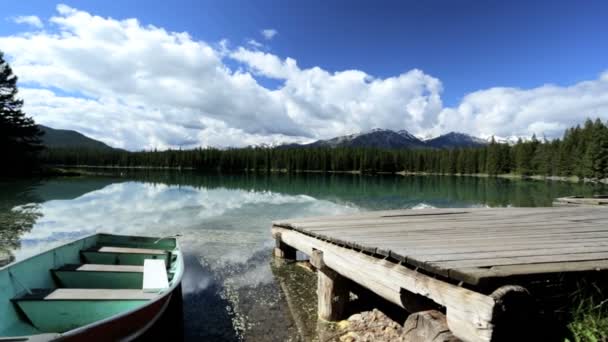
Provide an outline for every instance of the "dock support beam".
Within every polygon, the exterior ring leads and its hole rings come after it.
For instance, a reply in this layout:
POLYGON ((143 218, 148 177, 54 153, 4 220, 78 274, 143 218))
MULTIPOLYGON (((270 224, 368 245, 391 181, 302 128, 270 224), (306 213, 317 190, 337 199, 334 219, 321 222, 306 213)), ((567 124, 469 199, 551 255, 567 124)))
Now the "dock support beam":
POLYGON ((313 250, 310 260, 311 264, 318 270, 317 274, 318 278, 317 292, 318 300, 318 317, 327 321, 336 321, 343 318, 344 308, 349 298, 348 281, 342 276, 333 270, 326 266, 323 260, 323 252, 319 250, 313 250))
POLYGON ((275 247, 273 253, 275 257, 283 259, 296 260, 296 249, 282 241, 281 237, 281 233, 274 234, 275 242, 275 247))

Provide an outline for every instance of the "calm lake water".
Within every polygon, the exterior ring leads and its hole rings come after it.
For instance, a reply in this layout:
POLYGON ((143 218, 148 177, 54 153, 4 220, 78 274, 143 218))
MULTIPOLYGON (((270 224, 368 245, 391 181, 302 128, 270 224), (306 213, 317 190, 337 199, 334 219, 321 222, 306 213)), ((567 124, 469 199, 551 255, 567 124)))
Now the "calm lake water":
POLYGON ((604 187, 571 183, 479 178, 472 177, 323 175, 317 174, 293 175, 204 175, 191 172, 123 172, 115 176, 86 177, 0 183, 0 253, 9 253, 19 260, 74 239, 99 231, 121 234, 161 236, 182 233, 180 240, 185 252, 186 272, 183 283, 185 322, 185 336, 187 340, 258 341, 262 340, 275 341, 299 340, 297 324, 292 319, 276 270, 271 264, 270 252, 274 244, 270 235, 271 221, 279 218, 341 214, 380 209, 441 207, 551 206, 552 198, 569 195, 590 195, 606 192, 604 187))

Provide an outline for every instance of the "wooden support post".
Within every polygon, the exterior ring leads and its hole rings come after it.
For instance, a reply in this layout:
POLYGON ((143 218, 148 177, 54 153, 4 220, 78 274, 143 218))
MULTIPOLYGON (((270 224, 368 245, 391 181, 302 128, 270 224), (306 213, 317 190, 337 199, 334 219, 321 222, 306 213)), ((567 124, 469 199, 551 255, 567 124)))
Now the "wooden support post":
POLYGON ((349 298, 348 281, 339 274, 325 265, 323 261, 323 252, 319 250, 314 250, 310 257, 311 264, 317 268, 318 282, 317 292, 318 298, 318 314, 319 318, 329 321, 336 321, 343 318, 344 310, 346 304, 349 298))
POLYGON ((296 260, 296 249, 288 245, 284 242, 282 241, 281 237, 281 233, 276 233, 275 235, 274 233, 275 241, 275 247, 273 253, 275 257, 279 258, 292 260, 296 260))

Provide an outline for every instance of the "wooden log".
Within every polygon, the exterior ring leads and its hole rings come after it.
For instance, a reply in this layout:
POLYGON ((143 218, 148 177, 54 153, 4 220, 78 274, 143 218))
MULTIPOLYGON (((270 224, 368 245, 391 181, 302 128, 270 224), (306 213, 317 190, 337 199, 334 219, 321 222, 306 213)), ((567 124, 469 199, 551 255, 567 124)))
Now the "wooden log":
POLYGON ((274 256, 278 258, 292 260, 296 260, 296 249, 289 245, 284 243, 281 238, 281 233, 273 234, 275 241, 275 247, 273 251, 274 256))
POLYGON ((448 327, 445 315, 438 311, 434 310, 428 310, 414 313, 409 315, 404 325, 404 337, 406 341, 411 342, 457 342, 461 340, 455 337, 448 327))
POLYGON ((430 299, 447 309, 447 324, 455 336, 467 341, 490 341, 493 329, 492 317, 495 303, 493 298, 431 277, 395 263, 377 258, 352 250, 340 247, 311 237, 295 231, 277 227, 272 227, 273 235, 280 232, 282 241, 311 256, 315 249, 323 252, 323 264, 345 277, 369 289, 384 298, 404 308, 401 294, 403 289, 430 299))
POLYGON ((343 318, 344 310, 346 304, 349 298, 348 281, 338 273, 326 266, 323 261, 323 252, 319 250, 313 250, 311 257, 311 264, 317 268, 317 275, 318 283, 317 287, 318 307, 318 314, 319 318, 328 321, 336 321, 343 318))
POLYGON ((521 286, 513 285, 506 285, 498 288, 490 295, 496 302, 494 309, 494 316, 493 320, 496 326, 493 332, 493 341, 534 341, 543 340, 543 336, 549 335, 542 327, 537 324, 539 320, 537 307, 535 302, 528 290, 521 286))

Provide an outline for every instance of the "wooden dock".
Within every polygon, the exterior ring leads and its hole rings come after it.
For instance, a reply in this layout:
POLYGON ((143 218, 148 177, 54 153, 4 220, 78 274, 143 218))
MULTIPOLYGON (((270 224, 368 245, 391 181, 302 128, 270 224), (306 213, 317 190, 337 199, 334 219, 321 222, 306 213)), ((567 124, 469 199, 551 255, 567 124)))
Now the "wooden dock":
POLYGON ((552 206, 597 206, 608 205, 608 196, 599 196, 588 198, 577 196, 572 196, 568 197, 563 197, 555 199, 552 206))
POLYGON ((319 271, 319 317, 331 320, 339 318, 346 291, 340 287, 340 278, 347 278, 367 288, 388 300, 409 310, 421 299, 430 300, 444 308, 448 327, 455 336, 466 341, 490 341, 499 339, 499 332, 507 330, 506 324, 523 320, 522 312, 508 312, 508 302, 517 303, 510 306, 519 306, 531 296, 521 279, 542 279, 558 274, 588 274, 608 269, 608 208, 596 207, 562 207, 558 208, 442 209, 403 210, 367 212, 356 215, 282 220, 273 223, 272 232, 278 244, 274 254, 280 257, 295 258, 295 249, 304 252, 319 271))

